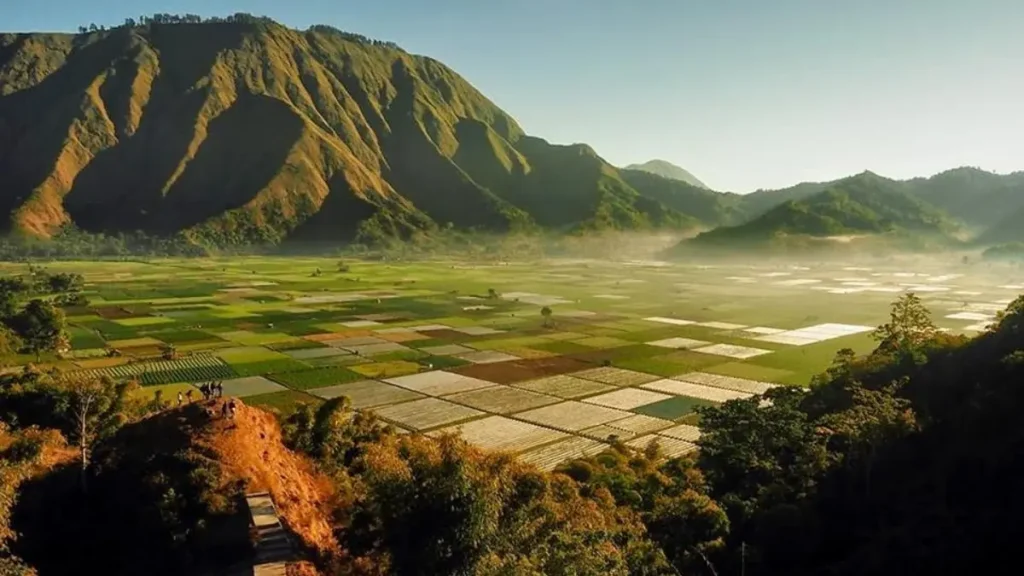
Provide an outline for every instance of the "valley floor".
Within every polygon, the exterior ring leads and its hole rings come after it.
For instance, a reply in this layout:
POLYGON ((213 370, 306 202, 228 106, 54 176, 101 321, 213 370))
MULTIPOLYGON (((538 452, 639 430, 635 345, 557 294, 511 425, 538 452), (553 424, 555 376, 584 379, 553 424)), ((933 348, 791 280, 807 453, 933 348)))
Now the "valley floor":
MULTIPOLYGON (((66 358, 49 357, 43 363, 70 371, 92 371, 139 379, 148 398, 159 392, 169 401, 205 382, 223 380, 224 394, 245 398, 245 403, 291 413, 298 404, 346 395, 357 409, 369 409, 402 430, 432 434, 456 430, 478 447, 513 450, 546 469, 567 458, 602 451, 612 435, 638 448, 656 439, 670 456, 693 450, 700 431, 695 407, 750 396, 777 385, 808 385, 842 347, 864 352, 873 348, 870 330, 887 320, 889 305, 902 291, 919 293, 941 327, 957 332, 981 331, 1024 287, 1024 275, 908 266, 904 264, 850 266, 836 263, 683 265, 648 262, 551 261, 528 263, 469 264, 451 261, 387 263, 309 258, 237 258, 140 262, 66 262, 47 264, 47 270, 84 273, 89 305, 67 310, 73 348, 66 358), (163 360, 167 345, 175 347, 177 359, 163 360)), ((2 264, 0 273, 25 273, 24 265, 2 264)), ((7 358, 11 370, 35 358, 7 358)))

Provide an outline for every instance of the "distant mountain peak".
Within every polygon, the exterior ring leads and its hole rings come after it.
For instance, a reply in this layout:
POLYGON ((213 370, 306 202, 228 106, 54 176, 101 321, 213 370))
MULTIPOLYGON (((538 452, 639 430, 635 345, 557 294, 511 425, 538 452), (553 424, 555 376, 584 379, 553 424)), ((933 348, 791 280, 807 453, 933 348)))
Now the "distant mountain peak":
POLYGON ((676 165, 664 160, 656 159, 640 164, 632 164, 623 168, 627 170, 638 170, 654 174, 662 177, 685 182, 691 185, 706 189, 711 189, 688 171, 676 165))

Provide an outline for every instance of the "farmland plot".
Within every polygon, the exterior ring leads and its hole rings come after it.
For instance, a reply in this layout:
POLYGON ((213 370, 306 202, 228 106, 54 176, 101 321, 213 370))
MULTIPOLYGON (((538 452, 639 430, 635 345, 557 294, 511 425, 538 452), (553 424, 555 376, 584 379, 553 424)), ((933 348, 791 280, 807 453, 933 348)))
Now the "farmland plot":
POLYGON ((349 398, 352 407, 356 409, 374 408, 378 406, 393 404, 405 401, 422 398, 424 396, 413 391, 372 380, 365 380, 309 390, 310 394, 325 399, 331 399, 343 396, 349 398))
POLYGON ((561 463, 573 458, 592 456, 601 453, 609 447, 605 444, 588 438, 578 437, 572 437, 525 453, 520 456, 521 460, 532 464, 546 471, 550 471, 556 468, 561 463))
POLYGON ((434 371, 386 379, 385 382, 428 395, 437 396, 451 394, 493 386, 494 383, 445 371, 434 371))
POLYGON ((588 398, 582 401, 587 403, 619 409, 628 410, 670 398, 671 396, 666 394, 635 388, 624 388, 615 391, 588 398))
POLYGON ((660 436, 651 435, 636 438, 626 442, 626 445, 639 450, 645 450, 652 441, 657 442, 661 452, 665 457, 672 458, 680 456, 698 449, 695 444, 682 440, 660 436))
POLYGON ((388 342, 382 342, 384 343, 361 345, 344 347, 343 349, 347 350, 355 354, 365 356, 371 356, 387 354, 397 352, 407 351, 410 349, 398 343, 388 342))
POLYGON ((614 387, 609 385, 564 375, 560 375, 517 383, 515 387, 565 399, 577 398, 614 390, 614 387))
POLYGON ((544 426, 574 432, 584 429, 616 420, 620 420, 631 415, 631 413, 611 408, 572 401, 568 401, 559 404, 535 409, 514 415, 518 418, 544 426))
POLYGON ((649 433, 667 428, 675 424, 671 421, 644 415, 635 415, 624 419, 610 422, 605 425, 610 428, 637 434, 649 433))
POLYGON ((94 373, 111 377, 116 379, 123 378, 138 378, 141 384, 145 385, 166 384, 182 382, 194 382, 230 378, 235 376, 234 371, 220 359, 209 355, 199 355, 177 360, 127 364, 96 370, 94 373))
POLYGON ((228 396, 247 397, 263 394, 283 391, 288 390, 281 385, 259 376, 238 378, 223 381, 222 384, 224 390, 224 394, 228 396))
POLYGON ((490 364, 515 360, 520 358, 506 353, 490 350, 486 351, 476 351, 455 355, 456 358, 475 364, 490 364))
POLYGON ((421 348, 420 350, 428 354, 436 356, 448 356, 472 352, 475 351, 471 348, 456 344, 450 344, 448 345, 430 346, 421 348))
POLYGON ((755 348, 726 344, 715 344, 707 347, 694 348, 693 351, 705 354, 709 354, 744 360, 772 353, 772 351, 755 348))
POLYGON ((730 400, 750 398, 753 394, 729 390, 676 380, 666 379, 643 385, 642 387, 650 390, 720 403, 730 400))
POLYGON ((452 395, 444 398, 453 402, 470 406, 477 409, 497 414, 509 414, 559 402, 560 398, 505 386, 495 386, 452 395))
POLYGON ((555 430, 500 416, 491 416, 464 424, 445 428, 432 434, 448 432, 459 432, 464 440, 482 449, 519 452, 563 438, 567 438, 568 434, 555 430))
POLYGON ((699 428, 694 426, 683 424, 681 424, 676 426, 659 432, 658 435, 694 443, 701 438, 701 432, 699 428))
POLYGON ((622 441, 631 439, 638 435, 636 433, 612 427, 608 425, 601 425, 589 428, 583 430, 577 433, 583 436, 604 442, 611 441, 612 437, 622 441))
POLYGON ((405 427, 420 431, 466 420, 484 414, 477 410, 435 398, 423 398, 417 400, 389 406, 376 410, 375 413, 381 417, 405 427))
POLYGON ((709 345, 711 342, 679 337, 664 339, 645 343, 648 345, 673 349, 691 349, 709 345))
POLYGON ((674 377, 673 379, 746 393, 753 394, 762 394, 777 386, 769 383, 733 377, 699 372, 695 372, 674 377))
POLYGON ((659 377, 641 372, 612 367, 600 367, 570 374, 571 376, 585 379, 620 387, 635 386, 651 382, 659 379, 659 377))

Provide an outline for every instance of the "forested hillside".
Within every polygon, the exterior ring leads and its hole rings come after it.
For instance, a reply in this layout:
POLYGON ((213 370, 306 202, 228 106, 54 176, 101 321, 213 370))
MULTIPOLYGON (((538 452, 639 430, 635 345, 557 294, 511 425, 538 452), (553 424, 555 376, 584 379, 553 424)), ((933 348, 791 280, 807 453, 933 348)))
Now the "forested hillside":
POLYGON ((829 185, 823 190, 799 200, 788 200, 750 221, 738 226, 724 226, 702 234, 689 242, 695 245, 739 245, 753 243, 763 243, 784 236, 835 237, 839 236, 902 233, 926 235, 942 235, 952 233, 957 228, 942 211, 905 193, 902 183, 886 179, 870 173, 865 173, 829 185))

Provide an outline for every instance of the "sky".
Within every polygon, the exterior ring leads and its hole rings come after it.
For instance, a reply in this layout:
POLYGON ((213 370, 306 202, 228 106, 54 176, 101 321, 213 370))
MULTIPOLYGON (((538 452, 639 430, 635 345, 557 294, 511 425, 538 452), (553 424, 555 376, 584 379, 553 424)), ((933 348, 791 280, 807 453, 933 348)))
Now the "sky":
POLYGON ((264 15, 296 28, 319 23, 397 43, 410 52, 431 56, 450 66, 516 119, 528 133, 561 144, 585 142, 611 163, 620 165, 660 158, 686 168, 714 189, 742 192, 836 178, 868 170, 894 178, 926 176, 959 166, 974 166, 1001 173, 1024 169, 1024 4, 1015 0, 293 0, 0 0, 0 28, 4 31, 70 31, 90 22, 113 25, 127 17, 158 12, 211 16, 242 12, 264 15))

